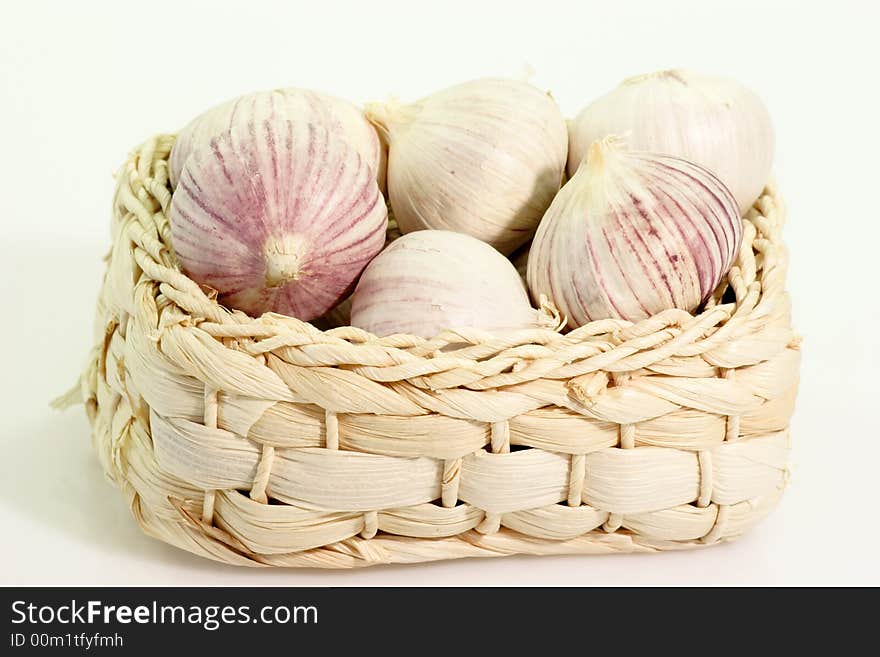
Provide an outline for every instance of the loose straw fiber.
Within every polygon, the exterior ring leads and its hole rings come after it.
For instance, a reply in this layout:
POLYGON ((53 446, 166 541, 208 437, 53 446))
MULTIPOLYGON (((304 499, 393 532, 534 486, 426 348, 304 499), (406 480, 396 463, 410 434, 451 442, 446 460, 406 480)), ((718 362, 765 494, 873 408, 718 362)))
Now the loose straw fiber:
POLYGON ((730 273, 700 315, 671 310, 635 324, 618 320, 597 321, 564 335, 549 329, 526 330, 501 338, 476 330, 448 331, 429 341, 411 336, 376 337, 349 326, 323 332, 309 324, 272 313, 257 319, 220 307, 212 295, 181 273, 171 249, 167 160, 174 137, 159 135, 137 148, 120 172, 114 201, 113 248, 97 307, 95 345, 81 383, 96 448, 106 473, 122 490, 144 532, 197 554, 233 564, 346 568, 373 564, 515 554, 648 552, 709 544, 739 536, 776 505, 786 481, 790 422, 798 381, 799 353, 784 289, 786 254, 780 238, 783 210, 774 189, 768 189, 746 216, 743 249, 730 273))

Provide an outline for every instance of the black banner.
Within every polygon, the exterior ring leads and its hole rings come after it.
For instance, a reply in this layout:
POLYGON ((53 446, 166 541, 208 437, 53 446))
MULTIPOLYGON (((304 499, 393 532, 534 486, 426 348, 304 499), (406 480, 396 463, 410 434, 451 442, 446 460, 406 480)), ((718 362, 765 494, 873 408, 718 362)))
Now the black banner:
MULTIPOLYGON (((368 654, 397 652, 391 648, 409 647, 408 654, 451 650, 455 654, 461 652, 448 643, 468 647, 462 654, 470 654, 478 644, 497 647, 500 642, 559 641, 593 646, 604 640, 622 641, 628 646, 649 639, 677 644, 676 631, 693 648, 703 633, 709 638, 723 630, 727 645, 751 641, 761 635, 761 646, 768 648, 767 637, 790 641, 784 616, 797 613, 802 627, 819 628, 806 623, 808 601, 794 591, 770 591, 687 589, 549 589, 497 588, 493 589, 349 588, 2 588, 4 631, 0 644, 0 655, 14 655, 33 651, 140 654, 145 651, 184 654, 183 649, 196 649, 205 654, 293 654, 305 646, 323 647, 322 654, 334 655, 346 645, 368 654), (739 622, 743 633, 726 635, 739 622)), ((846 605, 822 608, 822 629, 832 629, 834 612, 842 615, 846 605)), ((856 614, 847 619, 857 627, 856 614)))

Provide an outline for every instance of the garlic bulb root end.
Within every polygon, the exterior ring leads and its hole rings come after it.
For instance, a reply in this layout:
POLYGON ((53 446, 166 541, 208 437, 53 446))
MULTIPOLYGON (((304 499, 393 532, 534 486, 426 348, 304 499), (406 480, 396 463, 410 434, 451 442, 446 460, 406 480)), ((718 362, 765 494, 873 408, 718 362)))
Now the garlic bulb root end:
POLYGON ((288 282, 297 280, 300 276, 302 259, 306 249, 303 241, 298 235, 287 235, 280 238, 271 238, 267 240, 264 250, 266 267, 265 280, 266 286, 270 288, 278 287, 288 282))

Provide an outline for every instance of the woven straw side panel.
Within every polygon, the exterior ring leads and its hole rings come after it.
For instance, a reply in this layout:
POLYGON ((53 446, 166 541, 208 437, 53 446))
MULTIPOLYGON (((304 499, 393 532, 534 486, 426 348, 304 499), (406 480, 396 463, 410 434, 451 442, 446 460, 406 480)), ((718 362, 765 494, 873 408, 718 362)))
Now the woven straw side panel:
POLYGON ((739 536, 774 508, 786 483, 790 420, 796 394, 800 358, 784 287, 786 255, 781 240, 782 208, 771 188, 747 214, 743 251, 724 283, 698 316, 674 309, 636 324, 617 320, 595 322, 565 335, 541 328, 499 338, 474 330, 449 331, 430 341, 405 335, 380 339, 348 326, 323 332, 306 323, 271 313, 257 320, 219 306, 210 292, 181 274, 169 245, 167 159, 174 138, 162 135, 138 148, 120 172, 114 205, 113 248, 96 310, 95 346, 82 382, 96 449, 106 472, 127 495, 135 518, 148 534, 203 556, 235 564, 338 567, 476 556, 651 551, 699 546, 739 536))

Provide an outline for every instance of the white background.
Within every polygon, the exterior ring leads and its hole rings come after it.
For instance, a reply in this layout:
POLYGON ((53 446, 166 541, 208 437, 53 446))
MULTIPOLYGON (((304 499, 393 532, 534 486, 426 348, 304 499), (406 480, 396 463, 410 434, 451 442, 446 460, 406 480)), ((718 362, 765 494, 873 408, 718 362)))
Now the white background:
POLYGON ((878 481, 880 446, 877 268, 880 263, 880 155, 877 65, 880 16, 872 3, 852 2, 476 2, 265 2, 193 3, 153 1, 111 4, 20 2, 4 5, 0 34, 0 298, 0 584, 491 584, 880 584, 878 481), (81 407, 59 414, 48 409, 49 399, 70 387, 84 362, 103 257, 108 247, 112 172, 131 148, 154 132, 178 130, 192 115, 228 97, 252 90, 290 85, 318 88, 361 102, 394 94, 411 99, 452 83, 486 75, 520 76, 532 66, 535 83, 551 90, 569 116, 629 75, 676 66, 729 75, 756 89, 771 110, 778 132, 776 173, 790 208, 786 234, 792 257, 789 281, 798 330, 805 336, 801 391, 794 423, 794 478, 777 512, 740 542, 695 552, 640 556, 483 559, 346 572, 251 570, 214 564, 142 536, 117 491, 104 480, 89 445, 88 425, 81 407))

